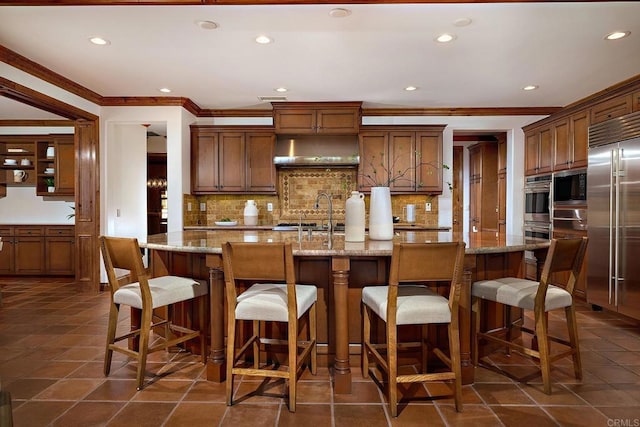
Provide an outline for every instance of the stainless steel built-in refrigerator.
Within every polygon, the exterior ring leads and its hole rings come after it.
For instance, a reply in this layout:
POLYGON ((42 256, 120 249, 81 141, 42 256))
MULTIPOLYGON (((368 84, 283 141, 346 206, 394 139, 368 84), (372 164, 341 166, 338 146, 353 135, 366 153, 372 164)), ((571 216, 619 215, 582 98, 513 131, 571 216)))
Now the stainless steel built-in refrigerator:
POLYGON ((589 149, 587 179, 587 195, 589 220, 588 229, 589 243, 587 273, 587 299, 590 303, 640 320, 640 111, 591 126, 589 130, 589 149))

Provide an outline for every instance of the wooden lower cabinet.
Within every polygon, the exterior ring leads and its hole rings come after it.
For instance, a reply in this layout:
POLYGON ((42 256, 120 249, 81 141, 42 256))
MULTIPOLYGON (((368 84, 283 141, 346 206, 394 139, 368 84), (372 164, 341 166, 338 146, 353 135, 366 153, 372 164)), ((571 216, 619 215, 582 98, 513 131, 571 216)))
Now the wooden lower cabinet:
POLYGON ((0 233, 4 243, 3 248, 0 252, 0 274, 5 275, 74 275, 75 241, 74 226, 50 226, 46 225, 40 226, 20 225, 18 226, 0 226, 0 233))

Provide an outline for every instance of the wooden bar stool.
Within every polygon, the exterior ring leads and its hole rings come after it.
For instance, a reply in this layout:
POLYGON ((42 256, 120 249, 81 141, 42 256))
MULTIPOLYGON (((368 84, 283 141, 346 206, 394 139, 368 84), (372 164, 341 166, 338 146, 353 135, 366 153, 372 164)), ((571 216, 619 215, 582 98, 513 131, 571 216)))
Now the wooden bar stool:
MULTIPOLYGON (((113 351, 117 351, 137 360, 137 390, 143 389, 147 354, 165 349, 196 338, 200 339, 202 362, 206 363, 206 335, 200 331, 172 324, 172 304, 206 296, 208 292, 208 285, 192 279, 174 276, 166 276, 150 278, 142 260, 142 256, 137 239, 101 236, 100 243, 111 294, 111 305, 109 317, 104 365, 104 375, 109 376, 113 351), (120 336, 116 336, 119 311, 122 304, 141 310, 141 319, 140 328, 120 336), (150 347, 149 340, 152 329, 164 325, 167 329, 167 337, 174 333, 179 334, 174 338, 163 339, 160 343, 150 347), (153 309, 168 306, 168 319, 153 323, 153 309), (133 350, 115 343, 137 336, 139 339, 139 350, 133 350), (128 283, 122 283, 122 270, 128 271, 128 283)), ((207 329, 205 311, 200 309, 199 327, 203 330, 207 329)))
POLYGON ((472 283, 472 307, 474 315, 474 341, 475 345, 474 362, 477 367, 479 358, 479 343, 481 339, 504 344, 509 352, 512 348, 539 361, 545 394, 551 394, 551 381, 550 377, 551 363, 567 356, 572 355, 575 376, 578 380, 582 378, 582 371, 579 348, 579 343, 574 304, 572 296, 576 281, 581 269, 587 245, 587 237, 574 239, 552 239, 539 282, 530 280, 511 277, 479 281, 472 283), (481 306, 480 299, 484 299, 534 312, 535 324, 534 330, 525 327, 517 322, 507 324, 506 339, 497 335, 504 334, 504 329, 480 332, 481 306), (569 340, 563 339, 549 335, 547 312, 559 309, 564 309, 568 328, 569 340), (512 327, 536 336, 538 350, 510 341, 512 327), (568 347, 565 351, 550 355, 550 340, 568 347), (562 287, 549 284, 552 277, 555 284, 564 278, 565 280, 562 287))
POLYGON ((432 381, 450 381, 454 383, 453 392, 457 411, 462 411, 462 398, 458 309, 463 265, 465 242, 454 243, 394 244, 391 261, 388 286, 368 286, 363 288, 362 295, 363 322, 362 373, 366 379, 369 375, 369 353, 373 356, 378 364, 388 375, 388 399, 392 417, 398 416, 398 397, 397 384, 432 381), (428 324, 446 324, 448 328, 449 357, 440 349, 433 346, 426 339, 426 326, 422 326, 422 338, 420 344, 422 352, 422 373, 398 375, 398 348, 407 344, 398 342, 398 325, 426 325, 428 324), (372 313, 385 322, 386 332, 386 343, 382 344, 371 342, 371 317, 372 313), (429 348, 450 369, 442 372, 427 373, 427 352, 429 348), (448 298, 440 295, 425 286, 430 283, 436 283, 448 282, 449 288, 448 298))
POLYGON ((228 327, 227 340, 227 377, 226 382, 227 403, 230 407, 233 402, 233 389, 234 375, 245 375, 286 379, 288 384, 289 412, 296 412, 296 383, 305 361, 309 357, 311 373, 315 375, 317 362, 316 337, 316 311, 317 289, 314 285, 297 285, 291 243, 226 243, 222 245, 226 294, 228 327), (287 345, 288 365, 286 371, 260 365, 260 345, 287 345), (260 322, 287 322, 287 340, 269 339, 260 336, 260 322), (240 350, 236 353, 236 321, 252 321, 253 335, 245 342, 241 344, 240 350), (307 313, 308 322, 308 340, 299 340, 299 319, 307 313), (237 363, 248 350, 252 350, 252 362, 248 367, 245 361, 237 363), (247 290, 242 291, 246 284, 250 284, 247 290))

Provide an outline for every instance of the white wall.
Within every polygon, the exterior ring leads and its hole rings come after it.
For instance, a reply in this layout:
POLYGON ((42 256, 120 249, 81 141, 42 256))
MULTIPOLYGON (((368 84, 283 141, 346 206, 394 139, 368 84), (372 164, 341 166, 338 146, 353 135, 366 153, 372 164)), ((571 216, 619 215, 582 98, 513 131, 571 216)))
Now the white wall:
POLYGON ((108 123, 106 133, 110 141, 103 150, 105 163, 109 167, 103 171, 102 180, 105 190, 103 199, 106 213, 106 227, 103 234, 117 236, 136 237, 141 240, 145 240, 147 233, 147 202, 146 183, 147 179, 146 150, 146 128, 139 124, 108 123))
MULTIPOLYGON (((36 186, 22 186, 20 187, 8 187, 6 197, 0 198, 0 223, 5 224, 74 224, 74 218, 68 219, 68 215, 73 213, 74 200, 72 199, 36 196, 36 186)), ((74 127, 0 127, 0 135, 44 135, 52 133, 61 134, 74 134, 74 127)))
MULTIPOLYGON (((109 197, 111 189, 106 186, 107 182, 111 182, 111 178, 106 178, 117 169, 117 158, 110 159, 104 154, 109 153, 111 144, 117 144, 117 137, 111 133, 119 126, 128 125, 139 126, 146 123, 166 123, 167 136, 166 140, 167 166, 168 231, 178 231, 183 229, 183 193, 190 193, 190 130, 189 125, 195 121, 195 117, 180 107, 104 107, 101 111, 101 148, 100 165, 102 173, 101 186, 101 230, 109 232, 114 229, 111 225, 117 222, 115 207, 109 197)), ((134 150, 126 155, 126 161, 131 165, 144 165, 146 171, 146 132, 144 150, 134 150)), ((144 220, 139 219, 130 225, 139 230, 140 234, 146 236, 146 189, 144 201, 145 211, 144 220)), ((118 201, 118 208, 133 211, 136 207, 128 205, 138 203, 134 200, 118 201)), ((139 179, 141 185, 146 185, 146 172, 144 177, 139 179)))

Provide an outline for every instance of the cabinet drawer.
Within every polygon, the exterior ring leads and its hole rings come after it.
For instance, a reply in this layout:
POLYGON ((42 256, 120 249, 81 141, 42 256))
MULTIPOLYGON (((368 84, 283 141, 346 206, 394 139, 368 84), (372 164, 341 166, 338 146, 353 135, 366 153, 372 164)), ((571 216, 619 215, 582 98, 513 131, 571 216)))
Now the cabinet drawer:
POLYGON ((595 124, 630 113, 632 110, 632 95, 626 95, 624 96, 620 96, 601 103, 597 104, 591 108, 591 124, 595 124))
POLYGON ((41 227, 35 227, 29 226, 31 227, 16 227, 14 228, 14 232, 16 236, 42 236, 43 234, 43 228, 41 227))
POLYGON ((5 237, 14 235, 13 234, 13 228, 11 227, 0 227, 0 237, 5 237))
POLYGON ((48 226, 45 230, 45 235, 48 236, 73 236, 75 235, 73 226, 48 226))

